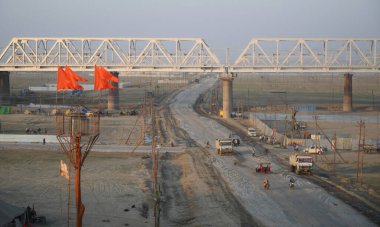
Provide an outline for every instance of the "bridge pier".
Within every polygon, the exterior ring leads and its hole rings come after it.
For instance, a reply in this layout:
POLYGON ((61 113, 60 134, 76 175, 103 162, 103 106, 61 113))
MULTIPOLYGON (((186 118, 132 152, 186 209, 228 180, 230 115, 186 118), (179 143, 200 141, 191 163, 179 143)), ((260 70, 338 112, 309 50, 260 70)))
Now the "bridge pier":
MULTIPOLYGON (((107 109, 113 111, 118 110, 120 109, 119 104, 119 83, 117 82, 112 82, 112 85, 116 88, 112 89, 109 89, 108 101, 108 105, 107 109)), ((119 72, 111 72, 114 76, 118 78, 119 72)))
POLYGON ((223 118, 225 118, 226 119, 231 117, 231 114, 233 106, 233 83, 232 83, 234 78, 236 77, 236 74, 232 73, 221 73, 219 77, 220 80, 222 80, 223 94, 223 118))
POLYGON ((352 77, 353 75, 349 73, 345 73, 347 74, 344 74, 344 88, 343 105, 343 112, 352 112, 353 108, 352 107, 352 77))
POLYGON ((10 72, 6 71, 0 71, 0 105, 7 104, 5 105, 9 104, 10 90, 10 82, 9 78, 10 72))

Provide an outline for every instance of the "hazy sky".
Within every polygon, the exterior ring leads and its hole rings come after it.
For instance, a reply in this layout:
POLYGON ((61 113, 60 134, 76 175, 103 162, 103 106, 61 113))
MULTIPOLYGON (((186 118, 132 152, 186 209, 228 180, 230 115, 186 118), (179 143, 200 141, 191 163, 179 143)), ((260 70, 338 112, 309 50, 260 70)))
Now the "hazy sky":
POLYGON ((252 37, 340 37, 345 38, 349 37, 380 38, 380 0, 134 0, 60 0, 0 0, 0 47, 4 47, 12 37, 199 37, 204 38, 207 44, 216 52, 223 52, 227 47, 231 48, 231 54, 242 51, 252 37))

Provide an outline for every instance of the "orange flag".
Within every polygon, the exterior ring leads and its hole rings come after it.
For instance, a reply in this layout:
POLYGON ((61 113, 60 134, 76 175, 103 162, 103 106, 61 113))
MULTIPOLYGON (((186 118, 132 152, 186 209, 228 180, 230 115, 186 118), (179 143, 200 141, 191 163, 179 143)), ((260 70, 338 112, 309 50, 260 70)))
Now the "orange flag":
POLYGON ((115 76, 106 70, 102 67, 100 67, 100 69, 105 79, 106 77, 106 80, 109 80, 113 82, 119 82, 119 79, 115 76))
POLYGON ((66 65, 66 74, 72 78, 74 78, 75 81, 79 81, 86 82, 87 80, 79 76, 66 65))
POLYGON ((60 67, 58 67, 57 76, 58 76, 57 81, 57 90, 75 89, 67 78, 67 76, 64 70, 60 67))
POLYGON ((67 66, 66 65, 66 69, 65 72, 68 77, 70 81, 73 85, 75 87, 74 90, 80 89, 84 89, 83 86, 80 85, 76 82, 79 81, 86 82, 87 80, 79 76, 67 66))
POLYGON ((101 91, 105 89, 112 89, 116 88, 110 83, 113 82, 117 82, 119 81, 118 78, 113 75, 107 71, 102 67, 99 67, 95 65, 94 80, 94 90, 99 90, 101 91))
POLYGON ((101 91, 105 89, 112 88, 114 87, 104 79, 101 71, 99 67, 95 65, 94 78, 94 90, 99 90, 101 91))
POLYGON ((57 90, 64 90, 69 89, 73 90, 82 89, 84 88, 76 82, 79 81, 87 81, 87 80, 81 77, 80 77, 76 74, 67 66, 66 67, 66 71, 65 71, 60 67, 58 67, 58 73, 57 86, 57 90))

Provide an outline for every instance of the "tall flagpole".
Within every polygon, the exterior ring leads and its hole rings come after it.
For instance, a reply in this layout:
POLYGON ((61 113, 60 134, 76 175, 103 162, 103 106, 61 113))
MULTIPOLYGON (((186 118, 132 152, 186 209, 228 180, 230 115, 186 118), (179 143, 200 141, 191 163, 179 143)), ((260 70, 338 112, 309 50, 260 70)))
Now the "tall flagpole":
POLYGON ((103 91, 99 90, 99 94, 98 107, 99 112, 101 110, 101 106, 102 92, 103 91))
POLYGON ((58 91, 56 88, 56 97, 55 108, 57 112, 57 108, 58 96, 58 91))

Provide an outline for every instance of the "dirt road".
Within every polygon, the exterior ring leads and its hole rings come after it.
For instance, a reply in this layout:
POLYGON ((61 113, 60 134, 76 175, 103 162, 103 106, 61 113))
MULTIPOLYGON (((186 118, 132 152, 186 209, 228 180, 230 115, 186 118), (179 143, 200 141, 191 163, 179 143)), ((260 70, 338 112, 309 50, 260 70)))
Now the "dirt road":
POLYGON ((210 155, 206 149, 199 145, 188 135, 186 131, 178 127, 178 122, 168 106, 175 100, 176 93, 172 95, 169 99, 162 103, 159 113, 161 119, 164 119, 160 122, 159 131, 162 142, 168 144, 172 141, 177 146, 187 147, 184 153, 165 153, 160 160, 160 183, 163 197, 163 202, 161 222, 161 226, 243 226, 247 227, 252 226, 258 226, 258 224, 239 202, 231 192, 225 181, 221 179, 217 170, 206 160, 210 160, 210 155))
MULTIPOLYGON (((250 147, 243 144, 243 146, 237 148, 237 152, 231 156, 217 156, 212 146, 202 160, 215 168, 217 173, 227 184, 229 189, 246 210, 256 222, 265 225, 274 226, 278 225, 285 226, 303 226, 307 225, 320 226, 375 226, 368 219, 346 204, 330 195, 324 190, 318 186, 309 182, 303 178, 298 178, 284 169, 268 156, 264 155, 257 157, 252 157, 250 147), (267 162, 269 161, 273 164, 271 165, 273 172, 269 175, 262 175, 255 172, 255 168, 259 162, 267 162), (262 190, 262 182, 264 177, 268 177, 271 184, 271 189, 267 191, 262 190), (296 178, 296 190, 288 190, 288 183, 290 175, 296 178)), ((170 107, 173 115, 179 123, 180 127, 184 129, 192 139, 202 146, 209 140, 212 145, 216 138, 226 138, 231 132, 227 129, 214 121, 196 114, 192 107, 199 95, 207 90, 216 82, 216 78, 209 78, 204 80, 200 83, 178 94, 172 101, 170 107)))

